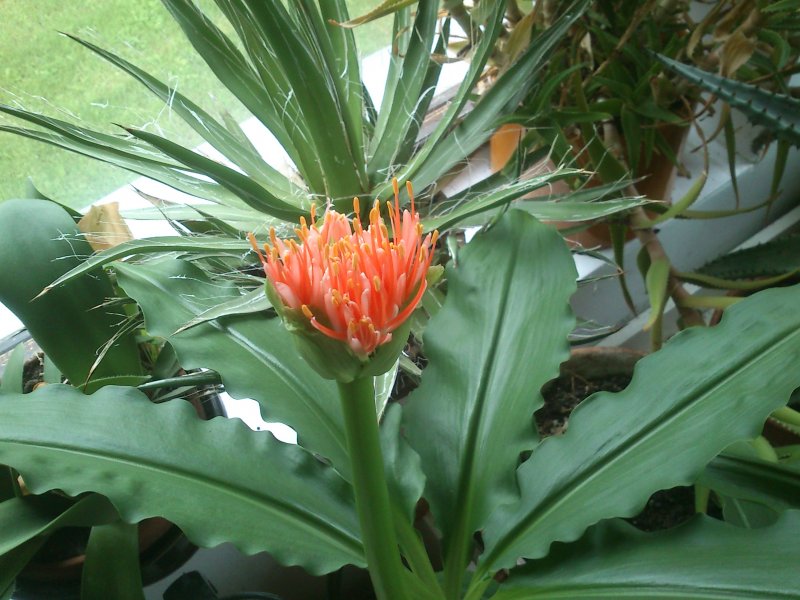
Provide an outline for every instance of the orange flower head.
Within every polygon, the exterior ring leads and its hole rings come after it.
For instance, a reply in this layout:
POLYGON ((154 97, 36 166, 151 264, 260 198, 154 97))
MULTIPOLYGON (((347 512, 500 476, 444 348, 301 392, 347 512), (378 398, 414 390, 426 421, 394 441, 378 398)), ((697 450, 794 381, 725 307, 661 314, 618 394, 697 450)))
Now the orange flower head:
POLYGON ((427 287, 426 275, 432 259, 432 251, 437 239, 437 231, 423 237, 423 229, 415 209, 411 183, 406 184, 411 199, 410 210, 400 210, 398 183, 394 180, 394 203, 386 202, 392 231, 391 236, 380 214, 380 202, 376 200, 369 214, 369 225, 365 230, 360 219, 358 198, 354 199, 355 216, 352 221, 329 207, 320 226, 316 221, 313 207, 310 227, 302 216, 300 228, 295 230, 299 241, 278 239, 273 229, 270 233, 271 243, 265 245, 263 255, 251 233, 249 239, 260 258, 266 275, 284 306, 302 314, 314 328, 329 337, 346 343, 355 355, 363 359, 375 351, 377 347, 392 340, 392 333, 407 319, 418 305, 427 287))

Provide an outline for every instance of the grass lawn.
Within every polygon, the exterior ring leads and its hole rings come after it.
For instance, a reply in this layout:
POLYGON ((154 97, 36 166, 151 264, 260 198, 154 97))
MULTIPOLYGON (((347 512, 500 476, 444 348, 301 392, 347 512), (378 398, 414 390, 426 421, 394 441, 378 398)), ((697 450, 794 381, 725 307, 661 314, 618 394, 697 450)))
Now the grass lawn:
MULTIPOLYGON (((202 141, 142 86, 122 72, 57 32, 62 31, 76 34, 120 55, 174 86, 215 115, 223 108, 241 120, 248 114, 216 80, 158 0, 1 0, 0 5, 0 57, 0 103, 21 102, 25 107, 69 120, 76 118, 88 125, 109 132, 119 131, 112 123, 159 128, 184 145, 194 146, 202 141)), ((28 176, 40 190, 51 197, 77 208, 83 207, 135 178, 134 174, 47 145, 0 132, 0 200, 21 196, 28 176)), ((390 43, 391 18, 356 29, 360 52, 366 55, 390 43)), ((350 0, 351 15, 361 14, 375 4, 375 0, 350 0)), ((210 0, 202 0, 199 4, 212 8, 210 0)), ((0 117, 0 122, 11 124, 12 120, 0 117)))

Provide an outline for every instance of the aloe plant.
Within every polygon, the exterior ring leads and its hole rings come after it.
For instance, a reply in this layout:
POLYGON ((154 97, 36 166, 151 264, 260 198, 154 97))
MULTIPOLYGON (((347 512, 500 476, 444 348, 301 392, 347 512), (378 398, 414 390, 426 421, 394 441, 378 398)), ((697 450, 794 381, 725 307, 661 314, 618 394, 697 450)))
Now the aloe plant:
POLYGON ((664 56, 656 57, 669 69, 701 88, 715 95, 723 101, 742 112, 752 123, 766 127, 776 137, 795 146, 800 146, 800 101, 790 95, 770 91, 755 85, 720 76, 692 66, 680 63, 664 56))

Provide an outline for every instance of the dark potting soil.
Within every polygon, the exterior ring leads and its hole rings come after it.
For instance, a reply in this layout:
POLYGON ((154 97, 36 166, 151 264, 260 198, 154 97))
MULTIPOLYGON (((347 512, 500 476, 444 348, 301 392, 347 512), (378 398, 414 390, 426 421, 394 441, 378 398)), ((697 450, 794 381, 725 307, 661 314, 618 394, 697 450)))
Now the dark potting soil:
MULTIPOLYGON (((631 377, 627 375, 612 375, 599 379, 587 379, 574 375, 565 375, 547 384, 543 390, 544 404, 534 415, 540 436, 544 438, 553 435, 560 435, 567 431, 569 416, 574 408, 593 393, 601 391, 616 392, 624 390, 630 382, 631 377)), ((641 513, 627 521, 642 531, 655 531, 676 526, 692 517, 695 513, 694 504, 694 487, 688 486, 659 491, 652 495, 641 513)))

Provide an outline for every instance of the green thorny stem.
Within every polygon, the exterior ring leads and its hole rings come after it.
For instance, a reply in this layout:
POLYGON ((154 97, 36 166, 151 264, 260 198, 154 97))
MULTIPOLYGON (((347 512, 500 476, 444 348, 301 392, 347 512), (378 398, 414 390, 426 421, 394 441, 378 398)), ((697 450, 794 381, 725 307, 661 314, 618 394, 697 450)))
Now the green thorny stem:
POLYGON ((348 450, 352 468, 352 481, 368 567, 374 588, 379 600, 409 600, 408 594, 404 588, 404 570, 395 533, 379 438, 378 423, 375 411, 373 377, 360 377, 348 383, 338 383, 345 425, 348 450))

